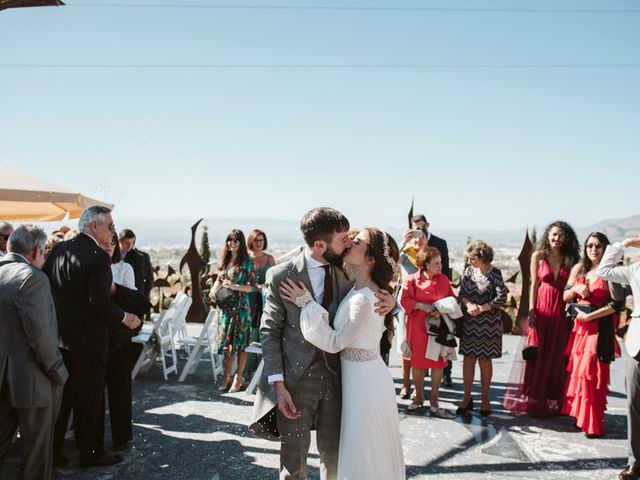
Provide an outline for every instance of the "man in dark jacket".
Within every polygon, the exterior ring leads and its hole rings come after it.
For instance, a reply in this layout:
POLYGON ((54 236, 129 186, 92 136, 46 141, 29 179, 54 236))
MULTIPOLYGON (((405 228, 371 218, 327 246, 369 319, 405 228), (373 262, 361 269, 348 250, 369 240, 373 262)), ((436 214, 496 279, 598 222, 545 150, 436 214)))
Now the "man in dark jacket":
POLYGON ((44 262, 43 254, 47 236, 41 228, 28 225, 24 225, 17 228, 9 237, 7 254, 0 259, 0 470, 17 427, 19 426, 22 448, 22 457, 20 479, 50 479, 52 474, 52 449, 54 424, 58 414, 63 386, 68 376, 58 345, 58 334, 55 307, 48 278, 40 269, 44 262))
POLYGON ((133 231, 129 229, 123 229, 119 235, 120 248, 124 254, 124 262, 130 264, 134 270, 135 282, 137 290, 145 295, 148 300, 154 281, 150 257, 147 253, 139 250, 135 247, 136 237, 133 231))
MULTIPOLYGON (((109 208, 97 206, 85 209, 79 220, 80 235, 71 240, 62 242, 55 246, 48 258, 44 268, 50 280, 58 317, 61 348, 64 360, 70 375, 69 383, 65 389, 62 412, 68 411, 66 405, 73 409, 76 444, 80 452, 80 467, 108 465, 119 462, 123 458, 105 452, 103 446, 103 417, 106 370, 110 327, 121 323, 132 330, 141 323, 138 317, 119 308, 109 295, 112 282, 110 258, 103 248, 111 243, 115 229, 109 208)), ((67 425, 66 415, 61 414, 56 426, 56 437, 55 454, 58 464, 65 464, 60 450, 67 425)))

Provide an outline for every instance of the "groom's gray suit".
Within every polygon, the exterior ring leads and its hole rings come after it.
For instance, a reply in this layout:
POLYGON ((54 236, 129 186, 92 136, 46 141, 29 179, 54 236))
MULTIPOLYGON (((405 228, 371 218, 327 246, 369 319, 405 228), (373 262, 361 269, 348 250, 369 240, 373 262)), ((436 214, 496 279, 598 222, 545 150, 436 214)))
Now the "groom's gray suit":
MULTIPOLYGON (((310 430, 317 429, 317 440, 321 463, 321 475, 324 480, 336 478, 340 428, 341 386, 338 374, 340 365, 339 355, 323 352, 305 340, 300 329, 300 309, 292 303, 282 300, 278 285, 288 277, 295 282, 302 281, 313 295, 313 291, 305 263, 304 251, 294 259, 269 269, 266 276, 266 300, 261 320, 260 335, 265 366, 254 405, 253 415, 254 421, 249 428, 256 435, 272 440, 281 441, 280 474, 282 479, 306 479, 307 457, 310 441, 310 430), (297 409, 302 411, 302 417, 296 420, 288 420, 277 410, 277 400, 274 385, 268 383, 268 376, 284 373, 284 382, 297 409)), ((330 267, 333 286, 333 300, 328 309, 331 324, 339 304, 349 291, 353 284, 339 268, 330 267)))

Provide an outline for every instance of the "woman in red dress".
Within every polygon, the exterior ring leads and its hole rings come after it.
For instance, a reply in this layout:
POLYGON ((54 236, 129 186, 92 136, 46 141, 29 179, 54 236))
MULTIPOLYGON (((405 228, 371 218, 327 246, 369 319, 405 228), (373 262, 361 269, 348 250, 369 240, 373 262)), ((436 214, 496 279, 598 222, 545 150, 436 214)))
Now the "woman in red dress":
POLYGON ((590 234, 585 242, 583 260, 573 268, 564 293, 564 301, 588 306, 591 311, 587 313, 578 308, 567 349, 569 360, 567 368, 568 375, 565 388, 565 400, 561 413, 576 418, 576 426, 585 432, 588 438, 597 438, 605 435, 604 415, 610 377, 610 363, 615 357, 620 355, 620 348, 615 338, 614 331, 617 321, 614 308, 611 304, 611 296, 607 282, 595 275, 606 247, 610 242, 603 233, 595 232, 590 234))
MULTIPOLYGON (((579 261, 579 244, 574 230, 566 222, 556 221, 547 226, 541 240, 541 247, 533 253, 531 260, 531 278, 529 324, 525 331, 528 336, 528 345, 538 347, 536 359, 527 361, 524 370, 524 378, 515 378, 515 388, 509 388, 505 396, 504 406, 508 409, 527 413, 533 417, 546 417, 560 412, 564 395, 566 360, 565 353, 568 337, 568 323, 566 319, 563 293, 572 267, 579 261)), ((515 359, 514 370, 518 370, 519 360, 515 359)), ((518 371, 514 377, 522 377, 518 371)))
POLYGON ((432 416, 443 418, 454 418, 451 414, 438 406, 439 390, 443 375, 443 370, 447 365, 447 361, 439 357, 436 361, 425 358, 428 338, 426 323, 427 315, 439 317, 439 313, 432 305, 435 301, 454 295, 449 279, 442 273, 442 264, 440 252, 436 248, 430 247, 425 247, 418 252, 417 257, 418 272, 409 276, 404 280, 401 297, 401 304, 406 313, 406 322, 405 335, 410 343, 412 352, 411 358, 404 358, 411 361, 412 372, 415 388, 415 397, 412 403, 407 407, 408 411, 415 411, 422 407, 424 400, 424 381, 426 368, 431 370, 430 412, 432 416))

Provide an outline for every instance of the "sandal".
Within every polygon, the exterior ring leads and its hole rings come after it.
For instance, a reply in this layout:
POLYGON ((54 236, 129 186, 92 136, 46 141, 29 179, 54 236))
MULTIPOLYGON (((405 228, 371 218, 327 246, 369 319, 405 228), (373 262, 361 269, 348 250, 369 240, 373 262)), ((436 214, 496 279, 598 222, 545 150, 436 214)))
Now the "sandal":
POLYGON ((224 375, 223 379, 223 383, 219 386, 217 390, 220 392, 223 392, 228 391, 231 385, 231 381, 233 377, 232 375, 224 375))
POLYGON ((421 410, 423 408, 423 404, 421 403, 417 404, 419 403, 412 402, 406 408, 408 412, 413 412, 421 410))
POLYGON ((409 389, 405 389, 404 386, 400 391, 399 395, 400 399, 407 400, 405 399, 410 399, 410 396, 409 389))
POLYGON ((449 411, 439 407, 430 407, 430 416, 432 417, 444 419, 453 419, 454 415, 449 412, 449 411))

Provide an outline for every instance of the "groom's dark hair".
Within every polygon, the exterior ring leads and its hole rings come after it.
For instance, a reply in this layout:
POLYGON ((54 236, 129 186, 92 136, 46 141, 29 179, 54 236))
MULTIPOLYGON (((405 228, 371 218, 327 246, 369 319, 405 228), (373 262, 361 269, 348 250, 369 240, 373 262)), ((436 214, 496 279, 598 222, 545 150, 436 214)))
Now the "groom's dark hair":
POLYGON ((320 240, 327 242, 331 242, 331 236, 337 232, 343 232, 349 230, 350 226, 349 222, 345 216, 337 210, 326 207, 320 207, 312 210, 305 214, 300 223, 300 228, 304 239, 307 245, 311 247, 315 241, 320 240))

